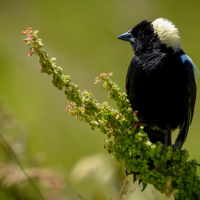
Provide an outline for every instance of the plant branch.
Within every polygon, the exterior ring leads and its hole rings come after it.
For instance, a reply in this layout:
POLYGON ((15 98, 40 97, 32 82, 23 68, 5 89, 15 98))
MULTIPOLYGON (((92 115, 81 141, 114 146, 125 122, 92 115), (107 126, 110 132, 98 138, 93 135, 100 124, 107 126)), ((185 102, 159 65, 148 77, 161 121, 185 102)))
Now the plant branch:
POLYGON ((41 72, 52 76, 53 78, 52 82, 54 86, 63 91, 70 102, 69 106, 66 108, 72 116, 76 116, 77 120, 84 121, 88 123, 92 129, 97 128, 102 132, 106 134, 109 139, 104 141, 104 148, 118 160, 123 161, 128 172, 139 172, 138 179, 142 179, 143 183, 153 184, 154 187, 161 192, 169 196, 173 195, 178 200, 198 199, 200 196, 200 180, 196 171, 197 167, 196 160, 188 161, 189 153, 185 150, 180 151, 176 148, 175 152, 171 146, 165 147, 159 142, 152 144, 149 140, 147 134, 143 131, 143 127, 140 127, 139 132, 135 132, 135 127, 129 130, 129 128, 133 123, 138 121, 137 117, 134 115, 129 102, 125 93, 122 93, 118 85, 111 80, 112 73, 107 74, 103 73, 95 79, 95 84, 99 82, 103 81, 103 89, 109 91, 109 98, 115 101, 118 109, 113 109, 107 102, 101 103, 94 99, 92 94, 86 91, 86 90, 81 93, 77 85, 72 82, 70 76, 62 75, 62 68, 56 66, 54 57, 50 59, 47 53, 43 48, 42 40, 37 37, 38 31, 32 31, 31 27, 22 33, 28 37, 24 40, 27 45, 31 45, 29 56, 38 55, 41 68, 41 72), (153 161, 155 168, 151 169, 148 163, 152 162, 153 161), (139 154, 139 158, 135 157, 139 154))

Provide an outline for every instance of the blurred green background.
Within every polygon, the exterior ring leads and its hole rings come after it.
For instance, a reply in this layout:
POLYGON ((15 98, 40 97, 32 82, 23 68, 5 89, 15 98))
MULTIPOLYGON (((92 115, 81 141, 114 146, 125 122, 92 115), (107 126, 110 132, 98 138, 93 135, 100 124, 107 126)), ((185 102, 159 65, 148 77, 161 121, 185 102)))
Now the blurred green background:
MULTIPOLYGON (((101 191, 111 188, 111 183, 115 183, 117 188, 108 191, 104 199, 113 197, 117 198, 123 179, 123 164, 119 165, 103 148, 103 140, 107 138, 97 130, 90 130, 89 125, 78 121, 73 117, 69 115, 65 108, 69 103, 61 91, 52 86, 50 77, 45 74, 41 74, 37 56, 28 57, 29 48, 23 41, 22 31, 29 27, 39 30, 39 37, 43 39, 44 47, 50 56, 57 58, 56 65, 63 67, 63 73, 71 76, 72 80, 79 85, 81 90, 85 89, 92 93, 99 102, 108 101, 114 106, 113 102, 108 100, 106 91, 102 91, 102 84, 94 85, 94 78, 103 72, 113 72, 113 80, 119 84, 124 92, 126 71, 133 56, 132 47, 127 43, 116 40, 116 37, 130 29, 144 19, 152 21, 160 17, 166 18, 174 23, 179 30, 181 38, 182 49, 189 55, 200 70, 199 48, 200 44, 199 34, 200 30, 200 1, 142 0, 138 1, 104 0, 67 1, 69 0, 45 1, 1 0, 0 8, 0 98, 12 112, 17 120, 25 126, 28 131, 28 152, 29 158, 35 158, 42 153, 43 161, 40 167, 49 168, 59 171, 74 188, 76 194, 80 194, 90 199, 103 199, 101 191), (96 163, 95 159, 99 157, 107 165, 118 168, 116 173, 119 177, 116 182, 114 177, 103 181, 94 178, 81 181, 74 181, 73 174, 77 163, 84 158, 95 158, 91 163, 96 163)), ((198 82, 198 92, 194 117, 188 136, 183 148, 189 151, 191 159, 196 159, 200 163, 200 133, 200 95, 200 83, 198 82)), ((152 195, 138 194, 145 199, 153 199, 152 195)), ((97 173, 97 166, 92 170, 97 173)), ((132 200, 137 197, 131 194, 132 200)), ((77 171, 76 176, 80 177, 77 171)), ((73 195, 75 200, 77 195, 73 195)))

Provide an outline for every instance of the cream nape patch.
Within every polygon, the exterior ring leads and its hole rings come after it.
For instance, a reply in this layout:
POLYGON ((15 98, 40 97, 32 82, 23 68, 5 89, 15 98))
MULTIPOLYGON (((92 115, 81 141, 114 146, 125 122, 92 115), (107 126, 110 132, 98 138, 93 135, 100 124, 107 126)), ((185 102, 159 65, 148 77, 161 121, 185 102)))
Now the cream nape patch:
POLYGON ((179 34, 178 30, 173 23, 166 19, 162 18, 155 19, 152 23, 154 30, 154 31, 158 36, 162 43, 166 45, 168 47, 172 47, 176 53, 181 47, 179 34))

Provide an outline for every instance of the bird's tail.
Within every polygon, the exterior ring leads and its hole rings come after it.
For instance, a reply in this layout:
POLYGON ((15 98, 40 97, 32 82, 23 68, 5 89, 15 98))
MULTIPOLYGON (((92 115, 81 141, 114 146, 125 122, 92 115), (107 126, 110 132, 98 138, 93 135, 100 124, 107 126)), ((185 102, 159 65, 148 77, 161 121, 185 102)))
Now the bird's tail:
POLYGON ((190 124, 191 122, 188 120, 189 116, 185 121, 181 127, 178 135, 174 145, 175 147, 181 149, 186 139, 188 132, 190 124))

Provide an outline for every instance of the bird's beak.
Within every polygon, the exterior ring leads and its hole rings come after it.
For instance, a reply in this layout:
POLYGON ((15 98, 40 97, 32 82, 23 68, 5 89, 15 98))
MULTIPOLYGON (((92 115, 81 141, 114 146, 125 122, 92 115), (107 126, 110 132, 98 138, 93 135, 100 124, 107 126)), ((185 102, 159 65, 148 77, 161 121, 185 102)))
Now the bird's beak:
POLYGON ((129 31, 117 37, 117 39, 122 39, 120 40, 128 41, 132 43, 134 43, 134 38, 132 34, 131 35, 131 31, 129 31))

